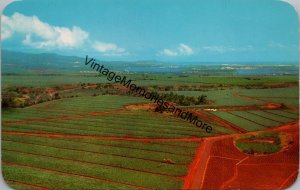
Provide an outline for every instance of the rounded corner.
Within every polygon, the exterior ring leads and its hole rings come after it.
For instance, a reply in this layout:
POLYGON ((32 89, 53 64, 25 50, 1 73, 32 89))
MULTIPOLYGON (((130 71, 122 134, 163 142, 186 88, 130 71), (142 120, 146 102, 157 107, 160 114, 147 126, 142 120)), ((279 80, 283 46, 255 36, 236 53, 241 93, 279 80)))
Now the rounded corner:
POLYGON ((2 2, 0 5, 0 12, 1 10, 0 16, 2 19, 2 15, 3 17, 5 10, 8 8, 6 7, 12 6, 10 5, 17 3, 15 2, 19 2, 22 0, 7 0, 6 2, 2 2))
MULTIPOLYGON (((293 187, 296 185, 297 185, 296 181, 297 182, 298 181, 300 180, 299 177, 299 168, 298 166, 298 170, 296 174, 293 178, 293 181, 286 185, 288 186, 284 187, 286 190, 290 190, 297 189, 293 187)), ((298 182, 298 187, 299 186, 299 182, 298 182)))
POLYGON ((6 190, 17 190, 15 189, 7 182, 3 176, 3 170, 1 170, 0 181, 0 187, 6 190))
POLYGON ((293 13, 292 13, 296 18, 298 22, 298 28, 300 24, 299 22, 300 12, 300 8, 298 9, 295 7, 297 6, 290 1, 288 0, 279 0, 280 3, 284 4, 290 8, 288 9, 291 9, 293 13))

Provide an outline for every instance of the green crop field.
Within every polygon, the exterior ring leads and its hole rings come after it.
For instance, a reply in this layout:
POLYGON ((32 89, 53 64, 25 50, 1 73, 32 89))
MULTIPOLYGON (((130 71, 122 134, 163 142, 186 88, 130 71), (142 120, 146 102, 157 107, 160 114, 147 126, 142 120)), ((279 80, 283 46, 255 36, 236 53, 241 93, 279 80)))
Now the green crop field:
POLYGON ((265 129, 265 127, 261 125, 250 121, 240 117, 236 115, 234 115, 229 112, 214 112, 212 113, 219 117, 232 123, 248 131, 252 131, 261 130, 265 129))
POLYGON ((290 87, 286 88, 279 88, 265 89, 245 90, 241 90, 240 94, 243 95, 248 95, 252 97, 263 98, 279 98, 281 97, 282 99, 287 98, 298 98, 299 94, 299 88, 297 87, 290 87))
MULTIPOLYGON (((289 76, 263 77, 253 77, 231 76, 202 76, 194 74, 184 75, 168 74, 164 75, 150 74, 145 75, 141 74, 120 74, 123 76, 134 81, 137 85, 142 86, 154 86, 163 85, 167 86, 182 85, 192 85, 196 86, 215 85, 239 85, 243 86, 256 85, 271 84, 275 83, 277 84, 292 83, 290 82, 297 83, 299 78, 295 76, 289 76)), ((27 75, 4 75, 2 78, 2 83, 4 87, 17 86, 21 85, 24 86, 31 86, 35 87, 48 86, 54 86, 68 84, 91 83, 112 83, 102 76, 97 76, 97 74, 85 73, 87 74, 75 74, 39 75, 35 74, 27 75)))
POLYGON ((272 120, 265 117, 264 117, 263 113, 262 115, 256 115, 252 113, 241 111, 233 111, 229 113, 231 113, 233 114, 254 122, 260 125, 267 127, 276 127, 283 124, 277 121, 272 120))
POLYGON ((108 79, 101 77, 97 77, 96 74, 91 75, 81 75, 77 74, 79 75, 22 75, 14 76, 6 75, 2 77, 2 83, 4 87, 16 86, 20 86, 20 81, 22 81, 21 85, 26 86, 40 87, 47 86, 54 86, 66 84, 70 84, 89 83, 106 83, 108 79))
POLYGON ((239 92, 239 90, 238 89, 234 89, 232 90, 219 90, 199 91, 172 91, 175 93, 179 95, 193 96, 196 97, 200 96, 202 94, 206 95, 208 98, 206 99, 213 101, 209 106, 207 105, 205 105, 206 107, 217 106, 235 106, 256 105, 263 104, 260 102, 254 102, 254 101, 239 97, 233 95, 239 92))
POLYGON ((16 180, 34 185, 42 185, 48 188, 52 187, 50 183, 42 183, 46 178, 53 182, 59 182, 63 188, 74 187, 77 183, 67 186, 63 186, 69 181, 73 181, 76 176, 81 176, 81 180, 87 184, 86 188, 92 188, 99 184, 102 188, 133 189, 141 187, 158 189, 163 186, 168 189, 179 189, 184 181, 179 177, 187 174, 188 164, 192 162, 198 143, 194 142, 167 141, 157 142, 130 141, 125 138, 188 138, 205 136, 205 132, 186 122, 170 116, 166 117, 159 113, 155 114, 144 110, 126 110, 123 106, 128 104, 144 102, 144 99, 131 97, 117 96, 93 96, 59 100, 48 102, 25 108, 4 110, 2 131, 3 170, 5 181, 16 180), (117 140, 86 138, 64 138, 65 135, 120 137, 124 140, 117 140), (46 134, 43 136, 34 136, 25 134, 46 134), (166 162, 166 160, 171 160, 173 164, 166 162), (62 177, 55 178, 54 174, 62 177), (89 178, 98 179, 98 182, 89 178), (54 136, 58 134, 63 136, 54 136))
MULTIPOLYGON (((177 75, 173 74, 158 75, 153 74, 148 77, 152 79, 152 81, 162 81, 164 84, 166 80, 167 81, 173 81, 173 86, 174 84, 182 85, 179 83, 184 82, 189 82, 191 86, 195 82, 201 85, 203 84, 224 85, 239 85, 243 86, 256 85, 268 84, 277 83, 277 84, 281 83, 298 82, 298 77, 296 76, 278 76, 274 77, 270 76, 251 76, 247 77, 241 76, 204 76, 195 74, 177 75)), ((146 79, 145 84, 146 86, 149 81, 148 79, 148 81, 146 79)), ((161 83, 159 82, 155 84, 158 85, 161 83)), ((140 82, 140 80, 137 81, 140 82)), ((149 83, 152 84, 154 83, 149 83)))
POLYGON ((145 102, 145 99, 131 97, 109 96, 101 96, 101 98, 97 97, 89 96, 84 96, 86 97, 81 97, 62 99, 35 105, 33 106, 20 109, 12 109, 4 110, 2 114, 3 114, 3 121, 16 121, 22 119, 28 119, 50 117, 55 117, 67 115, 80 114, 95 112, 106 111, 113 109, 119 109, 128 104, 145 102))
MULTIPOLYGON (((22 108, 6 108, 2 110, 2 167, 4 179, 13 187, 19 189, 28 189, 27 184, 53 189, 161 189, 179 189, 183 187, 185 177, 189 172, 189 166, 193 161, 203 138, 221 134, 233 134, 235 130, 227 127, 220 123, 204 116, 198 117, 213 128, 213 132, 209 133, 182 119, 169 114, 155 112, 146 108, 135 106, 139 104, 152 103, 143 97, 135 97, 125 93, 118 95, 118 88, 84 88, 84 86, 76 86, 58 91, 61 95, 61 99, 51 100, 22 108)), ((219 89, 218 85, 256 85, 275 82, 292 82, 294 77, 280 77, 276 79, 263 77, 259 80, 251 80, 233 76, 227 83, 224 77, 201 77, 194 75, 187 77, 172 75, 153 75, 147 76, 130 74, 130 78, 136 77, 135 85, 156 87, 163 86, 188 86, 209 87, 209 90, 182 90, 158 91, 162 93, 171 93, 192 97, 206 95, 209 103, 201 105, 187 106, 179 106, 185 110, 194 109, 214 115, 240 128, 250 131, 264 130, 270 128, 274 128, 299 119, 298 110, 284 109, 263 109, 267 101, 275 102, 297 107, 295 97, 296 87, 268 89, 247 89, 236 86, 231 88, 219 89), (236 107, 244 107, 245 110, 235 110, 236 107), (221 111, 217 109, 229 109, 233 110, 221 111), (263 108, 257 111, 252 108, 263 108), (209 108, 217 111, 204 110, 209 108), (282 98, 286 93, 288 98, 282 98)), ((66 84, 93 83, 107 83, 106 79, 88 75, 75 75, 57 76, 60 83, 49 76, 33 76, 25 77, 21 76, 17 79, 10 76, 4 76, 5 87, 20 86, 46 87, 66 84)), ((269 147, 265 146, 260 149, 267 152, 269 147)))
POLYGON ((267 89, 263 89, 241 90, 239 93, 239 94, 248 96, 256 98, 260 100, 267 101, 269 101, 277 103, 282 103, 288 106, 292 106, 298 108, 299 106, 299 88, 297 87, 291 87, 287 88, 283 88, 267 89))
POLYGON ((251 155, 260 154, 258 155, 266 154, 270 154, 275 153, 279 151, 283 148, 284 145, 282 141, 278 132, 271 132, 273 133, 265 132, 261 132, 263 133, 258 133, 255 135, 246 135, 239 138, 235 140, 235 146, 243 152, 247 154, 253 154, 251 155), (263 141, 267 139, 272 141, 263 141))
POLYGON ((267 112, 259 110, 249 110, 251 111, 246 111, 249 113, 253 115, 260 116, 260 117, 270 119, 270 120, 279 122, 283 123, 287 123, 293 121, 293 119, 288 118, 272 114, 272 113, 267 112))
MULTIPOLYGON (((268 101, 278 103, 282 103, 289 106, 299 107, 299 103, 298 98, 299 96, 297 87, 291 87, 287 88, 263 89, 241 89, 235 88, 237 89, 218 90, 196 91, 171 91, 179 95, 184 95, 188 96, 197 97, 203 94, 207 96, 212 102, 209 106, 237 106, 258 105, 262 105, 263 103, 268 101), (256 98, 263 101, 256 101, 237 96, 235 95, 245 95, 251 97, 256 98)), ((165 93, 162 90, 161 93, 165 93)), ((203 105, 207 107, 207 105, 203 105)))
POLYGON ((257 110, 250 110, 248 111, 229 111, 223 112, 219 111, 215 112, 210 112, 213 114, 238 126, 249 131, 263 130, 264 129, 277 127, 292 121, 299 119, 299 116, 297 115, 297 111, 275 110, 263 110, 265 111, 257 110))
POLYGON ((292 120, 299 119, 299 112, 295 110, 291 110, 285 111, 287 110, 269 110, 264 112, 270 113, 277 116, 286 118, 292 120))

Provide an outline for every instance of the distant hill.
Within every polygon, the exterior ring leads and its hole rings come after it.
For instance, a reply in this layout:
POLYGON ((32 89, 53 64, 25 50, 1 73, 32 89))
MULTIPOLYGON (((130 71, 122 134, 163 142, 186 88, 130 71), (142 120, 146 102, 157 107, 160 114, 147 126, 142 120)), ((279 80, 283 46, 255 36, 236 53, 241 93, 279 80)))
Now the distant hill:
MULTIPOLYGON (((103 66, 115 72, 146 73, 169 73, 190 74, 195 73, 201 75, 280 75, 298 75, 298 64, 274 63, 275 64, 267 63, 211 63, 200 62, 184 63, 170 63, 155 61, 135 61, 131 62, 125 61, 103 61, 96 59, 97 63, 105 65, 103 66)), ((17 52, 6 50, 2 50, 2 74, 46 74, 80 73, 93 70, 84 64, 86 57, 66 56, 49 53, 41 53, 37 54, 17 52)))
MULTIPOLYGON (((37 54, 29 53, 18 52, 6 50, 2 50, 2 73, 13 73, 17 74, 22 73, 60 73, 71 72, 71 73, 90 70, 84 63, 85 61, 85 57, 67 56, 60 55, 51 53, 41 53, 37 54)), ((155 61, 138 61, 134 62, 114 61, 110 62, 98 60, 96 60, 98 64, 103 64, 105 67, 115 71, 122 71, 122 72, 131 70, 133 68, 139 70, 139 68, 148 68, 153 67, 158 68, 165 64, 155 61)))
POLYGON ((1 54, 2 60, 2 71, 3 73, 36 72, 54 72, 52 73, 61 72, 66 72, 74 69, 76 65, 83 66, 82 61, 83 63, 84 59, 79 57, 71 56, 64 56, 56 54, 43 53, 39 54, 33 54, 3 50, 1 54))

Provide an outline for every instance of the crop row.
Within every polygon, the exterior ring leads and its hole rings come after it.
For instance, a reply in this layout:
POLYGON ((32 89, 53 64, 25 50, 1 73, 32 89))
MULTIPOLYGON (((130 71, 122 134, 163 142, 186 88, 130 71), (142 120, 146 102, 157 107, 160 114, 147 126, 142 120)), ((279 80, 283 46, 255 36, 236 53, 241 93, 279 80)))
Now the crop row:
POLYGON ((4 148, 3 149, 4 152, 10 151, 24 154, 33 155, 37 157, 41 156, 61 159, 72 160, 85 163, 92 163, 96 165, 114 167, 118 168, 122 170, 126 170, 139 171, 143 173, 150 173, 167 175, 174 176, 180 176, 185 174, 187 167, 184 165, 172 164, 164 163, 163 159, 160 162, 156 161, 131 157, 114 155, 108 154, 101 154, 91 151, 78 150, 74 149, 66 148, 60 148, 48 145, 43 145, 37 144, 12 141, 5 140, 3 143, 4 148))
POLYGON ((277 127, 285 123, 290 122, 294 120, 300 118, 295 113, 291 112, 287 112, 284 110, 258 110, 252 111, 254 110, 250 111, 240 111, 218 112, 211 112, 214 114, 240 127, 249 131, 252 131, 261 130, 267 127, 277 127))
POLYGON ((17 118, 21 119, 43 118, 46 117, 55 117, 66 115, 71 115, 84 114, 94 112, 110 111, 121 108, 125 105, 134 103, 143 102, 144 100, 140 98, 119 96, 102 96, 100 97, 85 97, 65 99, 55 101, 47 102, 30 107, 25 108, 21 109, 11 109, 3 111, 3 115, 4 121, 10 121, 11 116, 19 117, 17 118))

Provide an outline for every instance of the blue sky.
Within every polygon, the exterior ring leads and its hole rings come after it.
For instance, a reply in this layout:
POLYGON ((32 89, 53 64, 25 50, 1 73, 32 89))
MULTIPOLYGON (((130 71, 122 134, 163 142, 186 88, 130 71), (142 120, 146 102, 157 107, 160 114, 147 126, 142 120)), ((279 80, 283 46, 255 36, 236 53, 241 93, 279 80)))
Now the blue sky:
POLYGON ((298 22, 296 13, 291 6, 283 2, 275 0, 136 0, 66 0, 62 1, 44 0, 25 0, 16 2, 6 7, 1 18, 2 22, 1 32, 2 40, 2 48, 19 51, 30 52, 51 52, 66 55, 74 55, 82 57, 86 55, 93 56, 101 60, 152 60, 176 62, 186 61, 197 62, 271 62, 298 63, 298 22))

